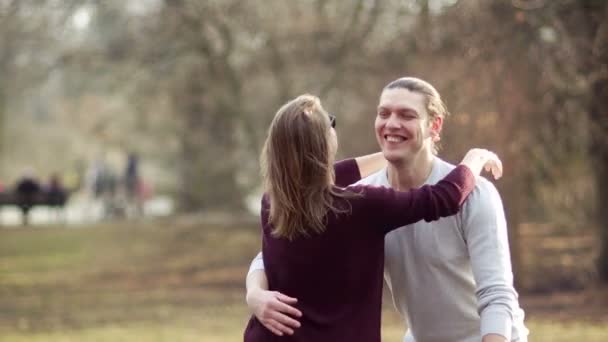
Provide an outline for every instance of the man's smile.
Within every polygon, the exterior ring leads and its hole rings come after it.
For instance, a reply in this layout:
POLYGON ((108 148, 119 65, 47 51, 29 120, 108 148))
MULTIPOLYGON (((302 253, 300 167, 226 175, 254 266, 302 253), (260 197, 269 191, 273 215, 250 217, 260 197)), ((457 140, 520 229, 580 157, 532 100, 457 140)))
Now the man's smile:
POLYGON ((401 143, 406 141, 407 140, 408 140, 405 136, 393 134, 385 134, 384 137, 385 141, 391 143, 401 143))

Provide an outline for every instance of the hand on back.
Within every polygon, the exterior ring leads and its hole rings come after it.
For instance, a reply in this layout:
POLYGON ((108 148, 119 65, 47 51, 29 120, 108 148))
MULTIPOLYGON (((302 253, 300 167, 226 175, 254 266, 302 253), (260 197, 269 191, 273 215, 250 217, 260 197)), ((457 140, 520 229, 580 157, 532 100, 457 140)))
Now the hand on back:
POLYGON ((297 299, 287 296, 276 291, 270 291, 260 289, 248 292, 246 300, 249 307, 260 323, 276 335, 281 336, 285 334, 290 335, 294 333, 294 329, 300 327, 300 323, 292 317, 301 317, 302 313, 291 305, 297 304, 297 299))

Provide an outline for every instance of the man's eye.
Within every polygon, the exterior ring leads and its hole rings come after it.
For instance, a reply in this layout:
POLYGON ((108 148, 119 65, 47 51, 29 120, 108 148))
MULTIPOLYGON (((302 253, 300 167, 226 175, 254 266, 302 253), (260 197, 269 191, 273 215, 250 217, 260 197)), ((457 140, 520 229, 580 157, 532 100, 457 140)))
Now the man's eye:
POLYGON ((410 120, 417 119, 417 115, 415 113, 409 112, 402 112, 404 113, 400 113, 400 117, 406 120, 410 120))

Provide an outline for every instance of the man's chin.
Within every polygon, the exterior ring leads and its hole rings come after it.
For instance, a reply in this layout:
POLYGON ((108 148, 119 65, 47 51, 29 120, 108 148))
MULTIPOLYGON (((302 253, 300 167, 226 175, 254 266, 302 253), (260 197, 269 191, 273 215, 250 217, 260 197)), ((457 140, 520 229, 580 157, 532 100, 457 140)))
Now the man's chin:
POLYGON ((404 155, 398 154, 392 152, 388 152, 384 151, 383 154, 385 158, 389 163, 394 164, 398 164, 396 165, 402 164, 405 160, 406 159, 404 155))

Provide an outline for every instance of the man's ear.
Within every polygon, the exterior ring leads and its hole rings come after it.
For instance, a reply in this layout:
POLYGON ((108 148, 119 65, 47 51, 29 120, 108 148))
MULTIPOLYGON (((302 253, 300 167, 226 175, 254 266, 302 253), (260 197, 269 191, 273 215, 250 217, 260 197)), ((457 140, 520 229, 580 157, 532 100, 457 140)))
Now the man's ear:
POLYGON ((440 141, 441 137, 440 136, 442 128, 443 122, 443 117, 437 116, 435 116, 435 117, 431 119, 430 126, 430 134, 434 143, 440 141))

